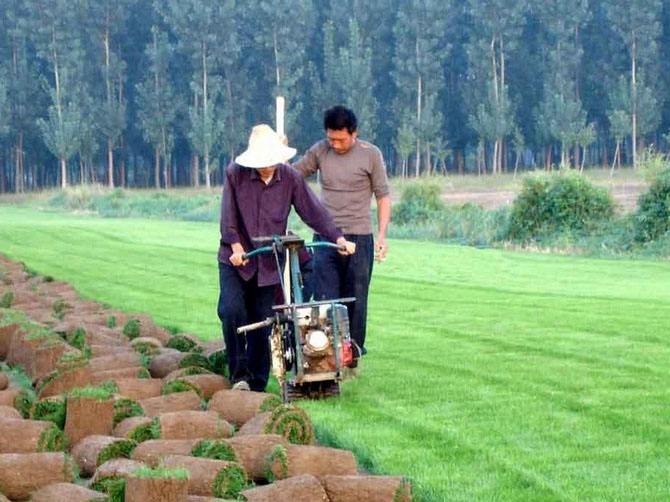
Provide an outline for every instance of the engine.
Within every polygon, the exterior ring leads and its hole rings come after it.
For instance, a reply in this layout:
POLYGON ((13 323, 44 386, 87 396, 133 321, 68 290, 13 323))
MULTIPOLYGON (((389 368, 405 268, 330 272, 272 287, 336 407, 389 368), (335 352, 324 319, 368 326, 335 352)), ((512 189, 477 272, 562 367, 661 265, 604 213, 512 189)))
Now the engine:
POLYGON ((334 308, 330 305, 320 305, 312 307, 298 309, 297 314, 300 333, 300 347, 295 349, 302 351, 303 370, 306 374, 336 371, 336 353, 340 357, 340 367, 348 365, 351 361, 351 341, 350 337, 348 313, 346 306, 341 304, 335 304, 334 308))

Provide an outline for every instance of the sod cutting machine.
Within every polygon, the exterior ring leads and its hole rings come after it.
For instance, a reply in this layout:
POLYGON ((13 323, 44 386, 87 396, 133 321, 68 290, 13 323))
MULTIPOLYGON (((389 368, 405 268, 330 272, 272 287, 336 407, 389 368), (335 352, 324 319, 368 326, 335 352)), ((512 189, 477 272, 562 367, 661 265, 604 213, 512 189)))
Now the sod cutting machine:
POLYGON ((267 252, 274 255, 281 284, 284 304, 273 306, 274 315, 263 321, 239 327, 237 332, 241 335, 253 330, 271 326, 270 344, 273 372, 280 383, 284 402, 300 398, 318 398, 339 395, 343 368, 351 364, 353 356, 346 303, 354 302, 356 298, 343 298, 321 301, 303 301, 302 286, 299 258, 299 250, 304 247, 310 248, 325 247, 340 248, 337 244, 322 241, 307 243, 297 235, 259 237, 252 240, 261 247, 244 254, 245 260, 267 252), (286 252, 288 256, 288 278, 282 274, 282 258, 286 252))

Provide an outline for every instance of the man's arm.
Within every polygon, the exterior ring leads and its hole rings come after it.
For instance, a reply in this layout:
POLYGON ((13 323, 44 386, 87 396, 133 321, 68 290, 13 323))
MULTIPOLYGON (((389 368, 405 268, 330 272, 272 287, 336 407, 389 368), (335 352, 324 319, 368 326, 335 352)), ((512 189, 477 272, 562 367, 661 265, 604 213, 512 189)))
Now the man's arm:
POLYGON ((383 261, 385 258, 388 250, 388 246, 386 238, 387 230, 391 217, 391 199, 390 194, 377 199, 378 229, 378 237, 375 248, 375 258, 379 261, 383 261))
POLYGON ((233 253, 228 260, 235 266, 240 266, 245 264, 249 261, 241 259, 245 251, 240 242, 240 238, 238 228, 238 217, 237 205, 235 201, 235 184, 232 175, 232 165, 226 169, 226 174, 222 197, 220 223, 221 245, 230 245, 233 253))
POLYGON ((298 161, 292 164, 292 167, 298 171, 305 178, 317 172, 318 168, 318 160, 316 152, 317 147, 318 143, 310 148, 298 161))

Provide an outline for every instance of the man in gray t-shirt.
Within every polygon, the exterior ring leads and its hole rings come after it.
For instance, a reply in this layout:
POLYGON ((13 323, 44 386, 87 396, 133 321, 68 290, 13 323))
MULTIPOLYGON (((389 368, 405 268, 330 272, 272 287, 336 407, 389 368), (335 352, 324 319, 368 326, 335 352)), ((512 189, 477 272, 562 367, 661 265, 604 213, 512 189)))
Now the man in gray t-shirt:
POLYGON ((390 193, 382 154, 376 146, 357 138, 357 120, 353 111, 341 106, 335 106, 324 113, 324 125, 326 138, 312 146, 294 166, 305 178, 319 171, 322 202, 332 215, 336 225, 344 234, 346 239, 357 244, 354 255, 344 257, 326 248, 316 248, 314 266, 316 278, 315 295, 317 300, 356 296, 356 302, 348 306, 352 339, 358 346, 354 353, 356 366, 358 356, 366 353, 365 345, 368 291, 375 255, 379 261, 385 258, 387 251, 386 233, 391 213, 390 193), (377 205, 377 244, 374 244, 370 209, 373 194, 377 205))

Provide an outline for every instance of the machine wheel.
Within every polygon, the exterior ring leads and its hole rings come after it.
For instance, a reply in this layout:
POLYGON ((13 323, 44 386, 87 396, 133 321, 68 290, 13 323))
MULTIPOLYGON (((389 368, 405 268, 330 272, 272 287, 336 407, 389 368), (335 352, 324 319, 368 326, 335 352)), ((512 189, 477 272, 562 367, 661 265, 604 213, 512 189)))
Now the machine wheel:
POLYGON ((338 381, 332 380, 317 382, 310 382, 302 384, 294 384, 290 382, 284 382, 282 386, 282 391, 284 402, 290 402, 299 399, 322 399, 330 397, 336 397, 340 395, 340 385, 338 381))

